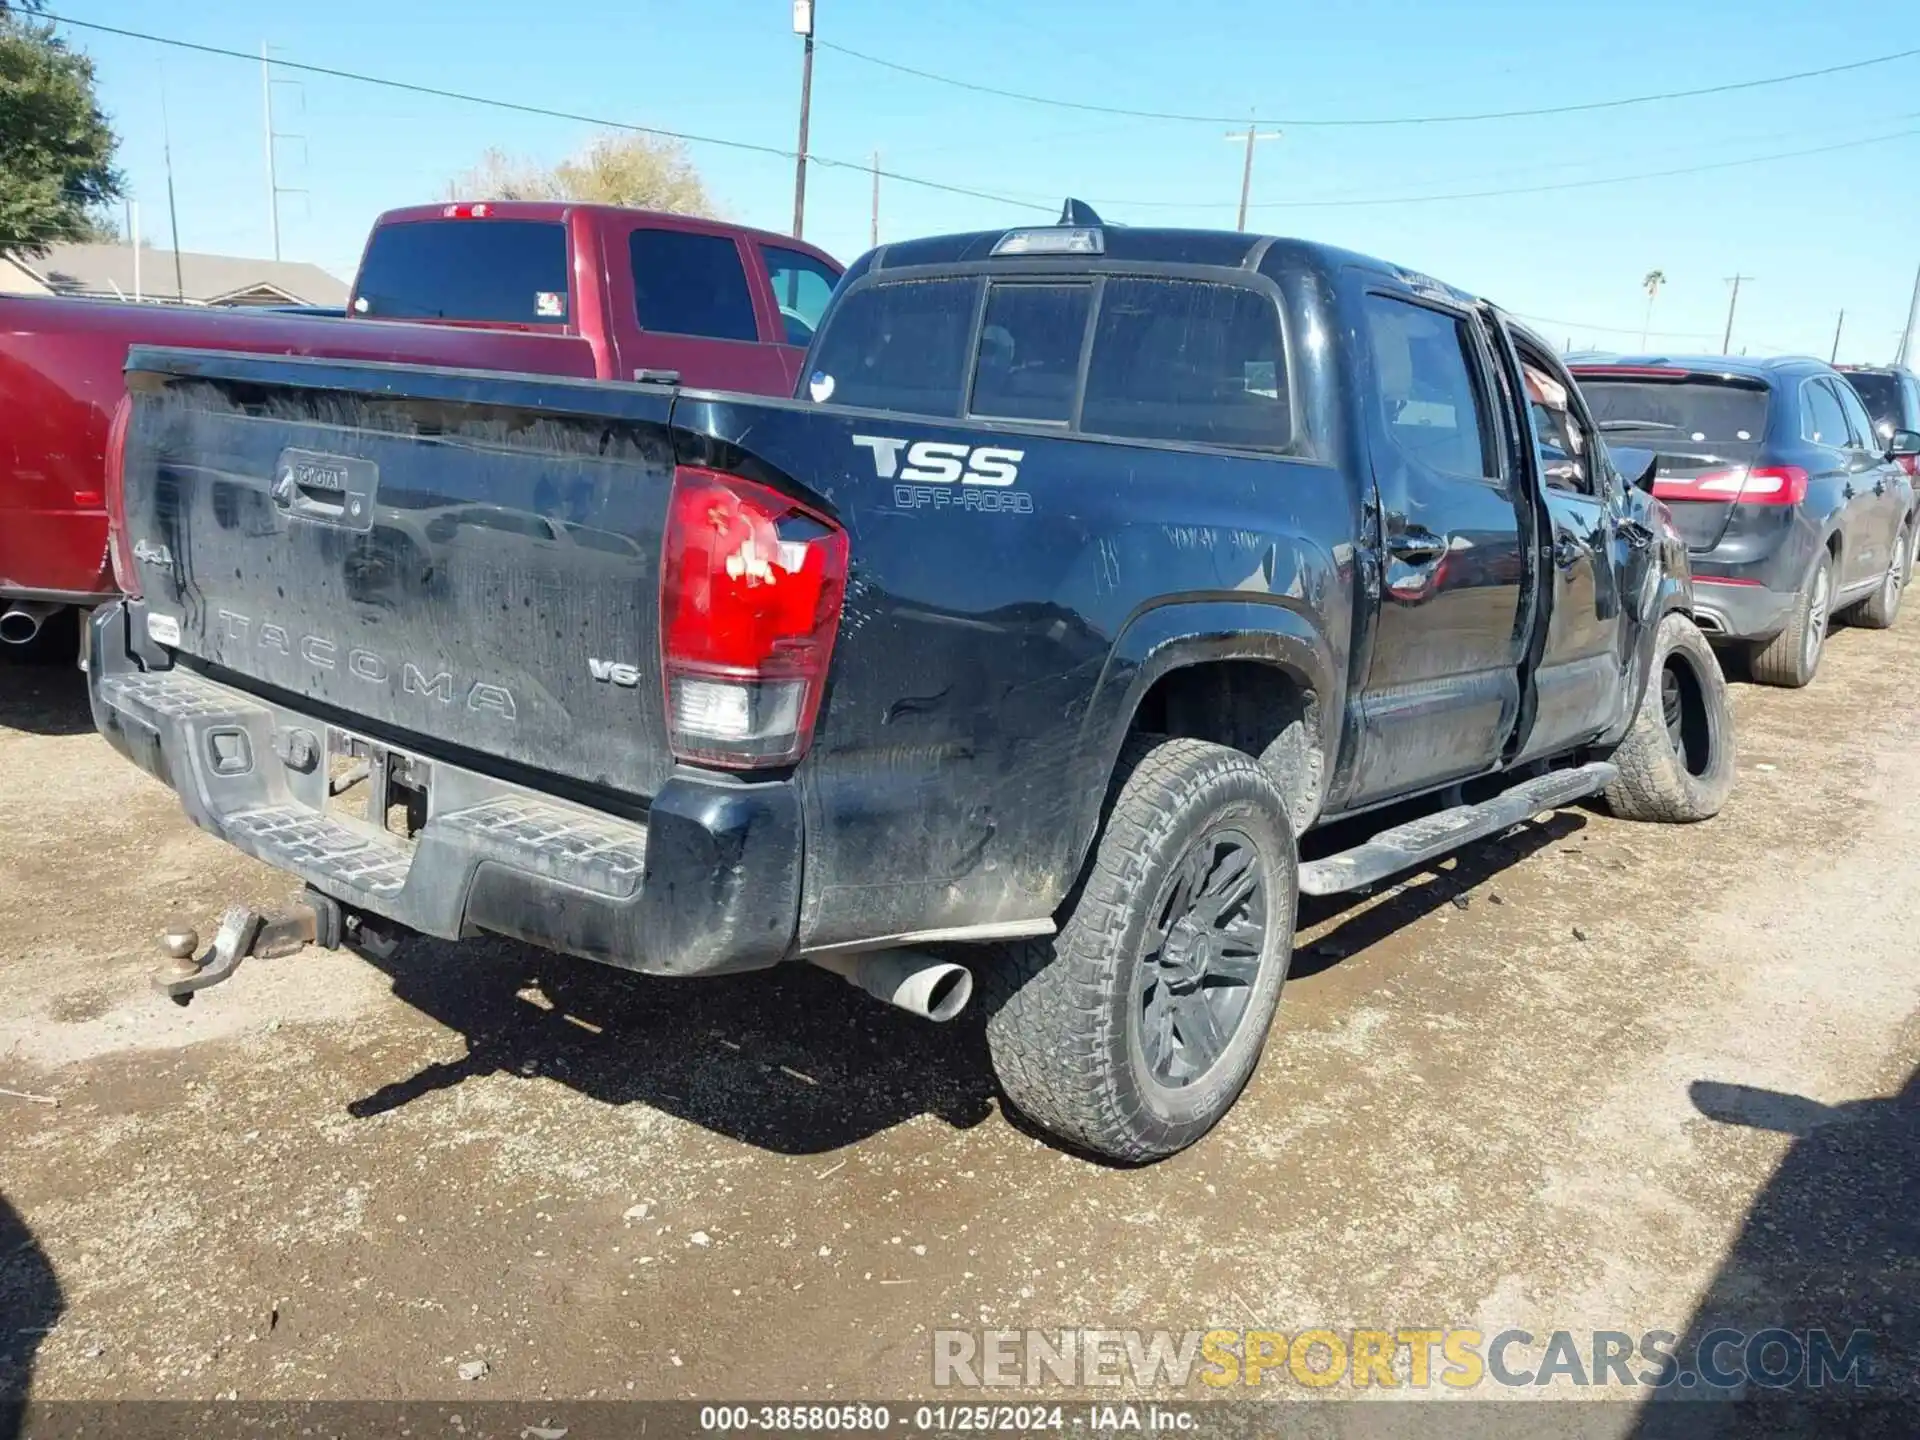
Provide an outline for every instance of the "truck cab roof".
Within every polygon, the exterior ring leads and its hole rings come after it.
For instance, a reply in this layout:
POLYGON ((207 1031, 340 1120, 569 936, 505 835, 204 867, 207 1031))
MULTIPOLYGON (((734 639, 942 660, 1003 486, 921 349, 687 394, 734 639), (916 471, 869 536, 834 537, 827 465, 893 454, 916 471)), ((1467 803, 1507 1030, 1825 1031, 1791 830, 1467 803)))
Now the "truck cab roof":
POLYGON ((849 283, 869 273, 923 268, 988 270, 1018 266, 1091 271, 1118 264, 1212 267, 1274 274, 1278 270, 1300 268, 1328 271, 1351 267, 1376 271, 1459 304, 1473 304, 1477 297, 1401 265, 1327 244, 1276 235, 1182 227, 1135 227, 1100 223, 1084 225, 1023 226, 939 235, 883 245, 857 260, 847 273, 849 283), (1082 248, 1068 248, 1075 233, 1095 237, 1082 248))
POLYGON ((651 229, 721 232, 833 259, 823 250, 791 236, 706 217, 568 200, 548 201, 466 200, 395 208, 381 213, 374 222, 374 231, 389 225, 446 220, 493 219, 561 223, 578 216, 599 217, 628 224, 643 218, 651 229))

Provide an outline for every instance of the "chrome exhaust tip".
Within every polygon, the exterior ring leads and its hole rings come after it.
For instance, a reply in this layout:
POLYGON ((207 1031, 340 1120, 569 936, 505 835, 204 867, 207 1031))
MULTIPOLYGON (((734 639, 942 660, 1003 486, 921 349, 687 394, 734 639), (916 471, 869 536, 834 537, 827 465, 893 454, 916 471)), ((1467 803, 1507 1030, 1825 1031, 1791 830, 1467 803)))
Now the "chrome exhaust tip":
POLYGON ((850 954, 829 954, 805 957, 816 966, 831 971, 872 996, 922 1018, 945 1023, 959 1015, 970 1001, 974 981, 969 968, 912 950, 885 950, 850 954))
POLYGON ((38 635, 44 622, 58 610, 59 606, 50 602, 18 601, 8 606, 0 616, 0 643, 21 646, 32 642, 38 635))

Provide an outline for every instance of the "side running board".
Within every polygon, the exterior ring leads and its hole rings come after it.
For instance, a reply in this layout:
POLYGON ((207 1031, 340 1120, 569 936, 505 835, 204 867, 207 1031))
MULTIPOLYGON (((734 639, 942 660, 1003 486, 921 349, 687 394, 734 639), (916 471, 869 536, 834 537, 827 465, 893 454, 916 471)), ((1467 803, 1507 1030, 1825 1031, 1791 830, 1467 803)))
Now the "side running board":
POLYGON ((1396 873, 1430 863, 1462 845, 1499 833, 1511 826, 1604 789, 1617 777, 1617 767, 1610 762, 1593 762, 1573 769, 1554 772, 1521 783, 1482 803, 1453 807, 1394 827, 1353 848, 1300 866, 1299 889, 1305 895, 1331 895, 1374 884, 1396 873))

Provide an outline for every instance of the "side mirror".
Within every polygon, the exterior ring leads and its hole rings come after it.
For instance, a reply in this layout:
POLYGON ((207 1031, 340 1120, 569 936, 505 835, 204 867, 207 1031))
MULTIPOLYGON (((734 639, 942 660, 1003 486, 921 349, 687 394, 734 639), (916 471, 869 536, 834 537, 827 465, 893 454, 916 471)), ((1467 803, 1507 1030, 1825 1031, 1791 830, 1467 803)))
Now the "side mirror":
POLYGON ((1653 493, 1661 463, 1659 455, 1655 455, 1650 457, 1644 468, 1630 482, 1632 487, 1643 491, 1650 495, 1653 493))
POLYGON ((1894 429, 1888 441, 1887 454, 1890 459, 1920 455, 1920 433, 1910 430, 1894 429))

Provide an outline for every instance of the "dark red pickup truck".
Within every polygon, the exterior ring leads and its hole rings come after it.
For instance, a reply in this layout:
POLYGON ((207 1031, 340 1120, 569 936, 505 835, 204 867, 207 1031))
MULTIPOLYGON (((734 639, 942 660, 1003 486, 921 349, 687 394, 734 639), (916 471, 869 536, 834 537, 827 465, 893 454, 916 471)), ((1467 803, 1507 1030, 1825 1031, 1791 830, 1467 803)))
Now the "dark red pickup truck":
POLYGON ((34 641, 44 620, 63 605, 91 605, 116 593, 108 556, 103 474, 109 427, 125 390, 122 372, 130 343, 329 357, 624 380, 676 377, 687 385, 773 395, 793 394, 813 327, 842 270, 829 255, 793 239, 729 224, 620 208, 557 203, 488 202, 417 207, 384 213, 370 235, 345 318, 34 297, 0 297, 0 642, 16 646, 34 641))

